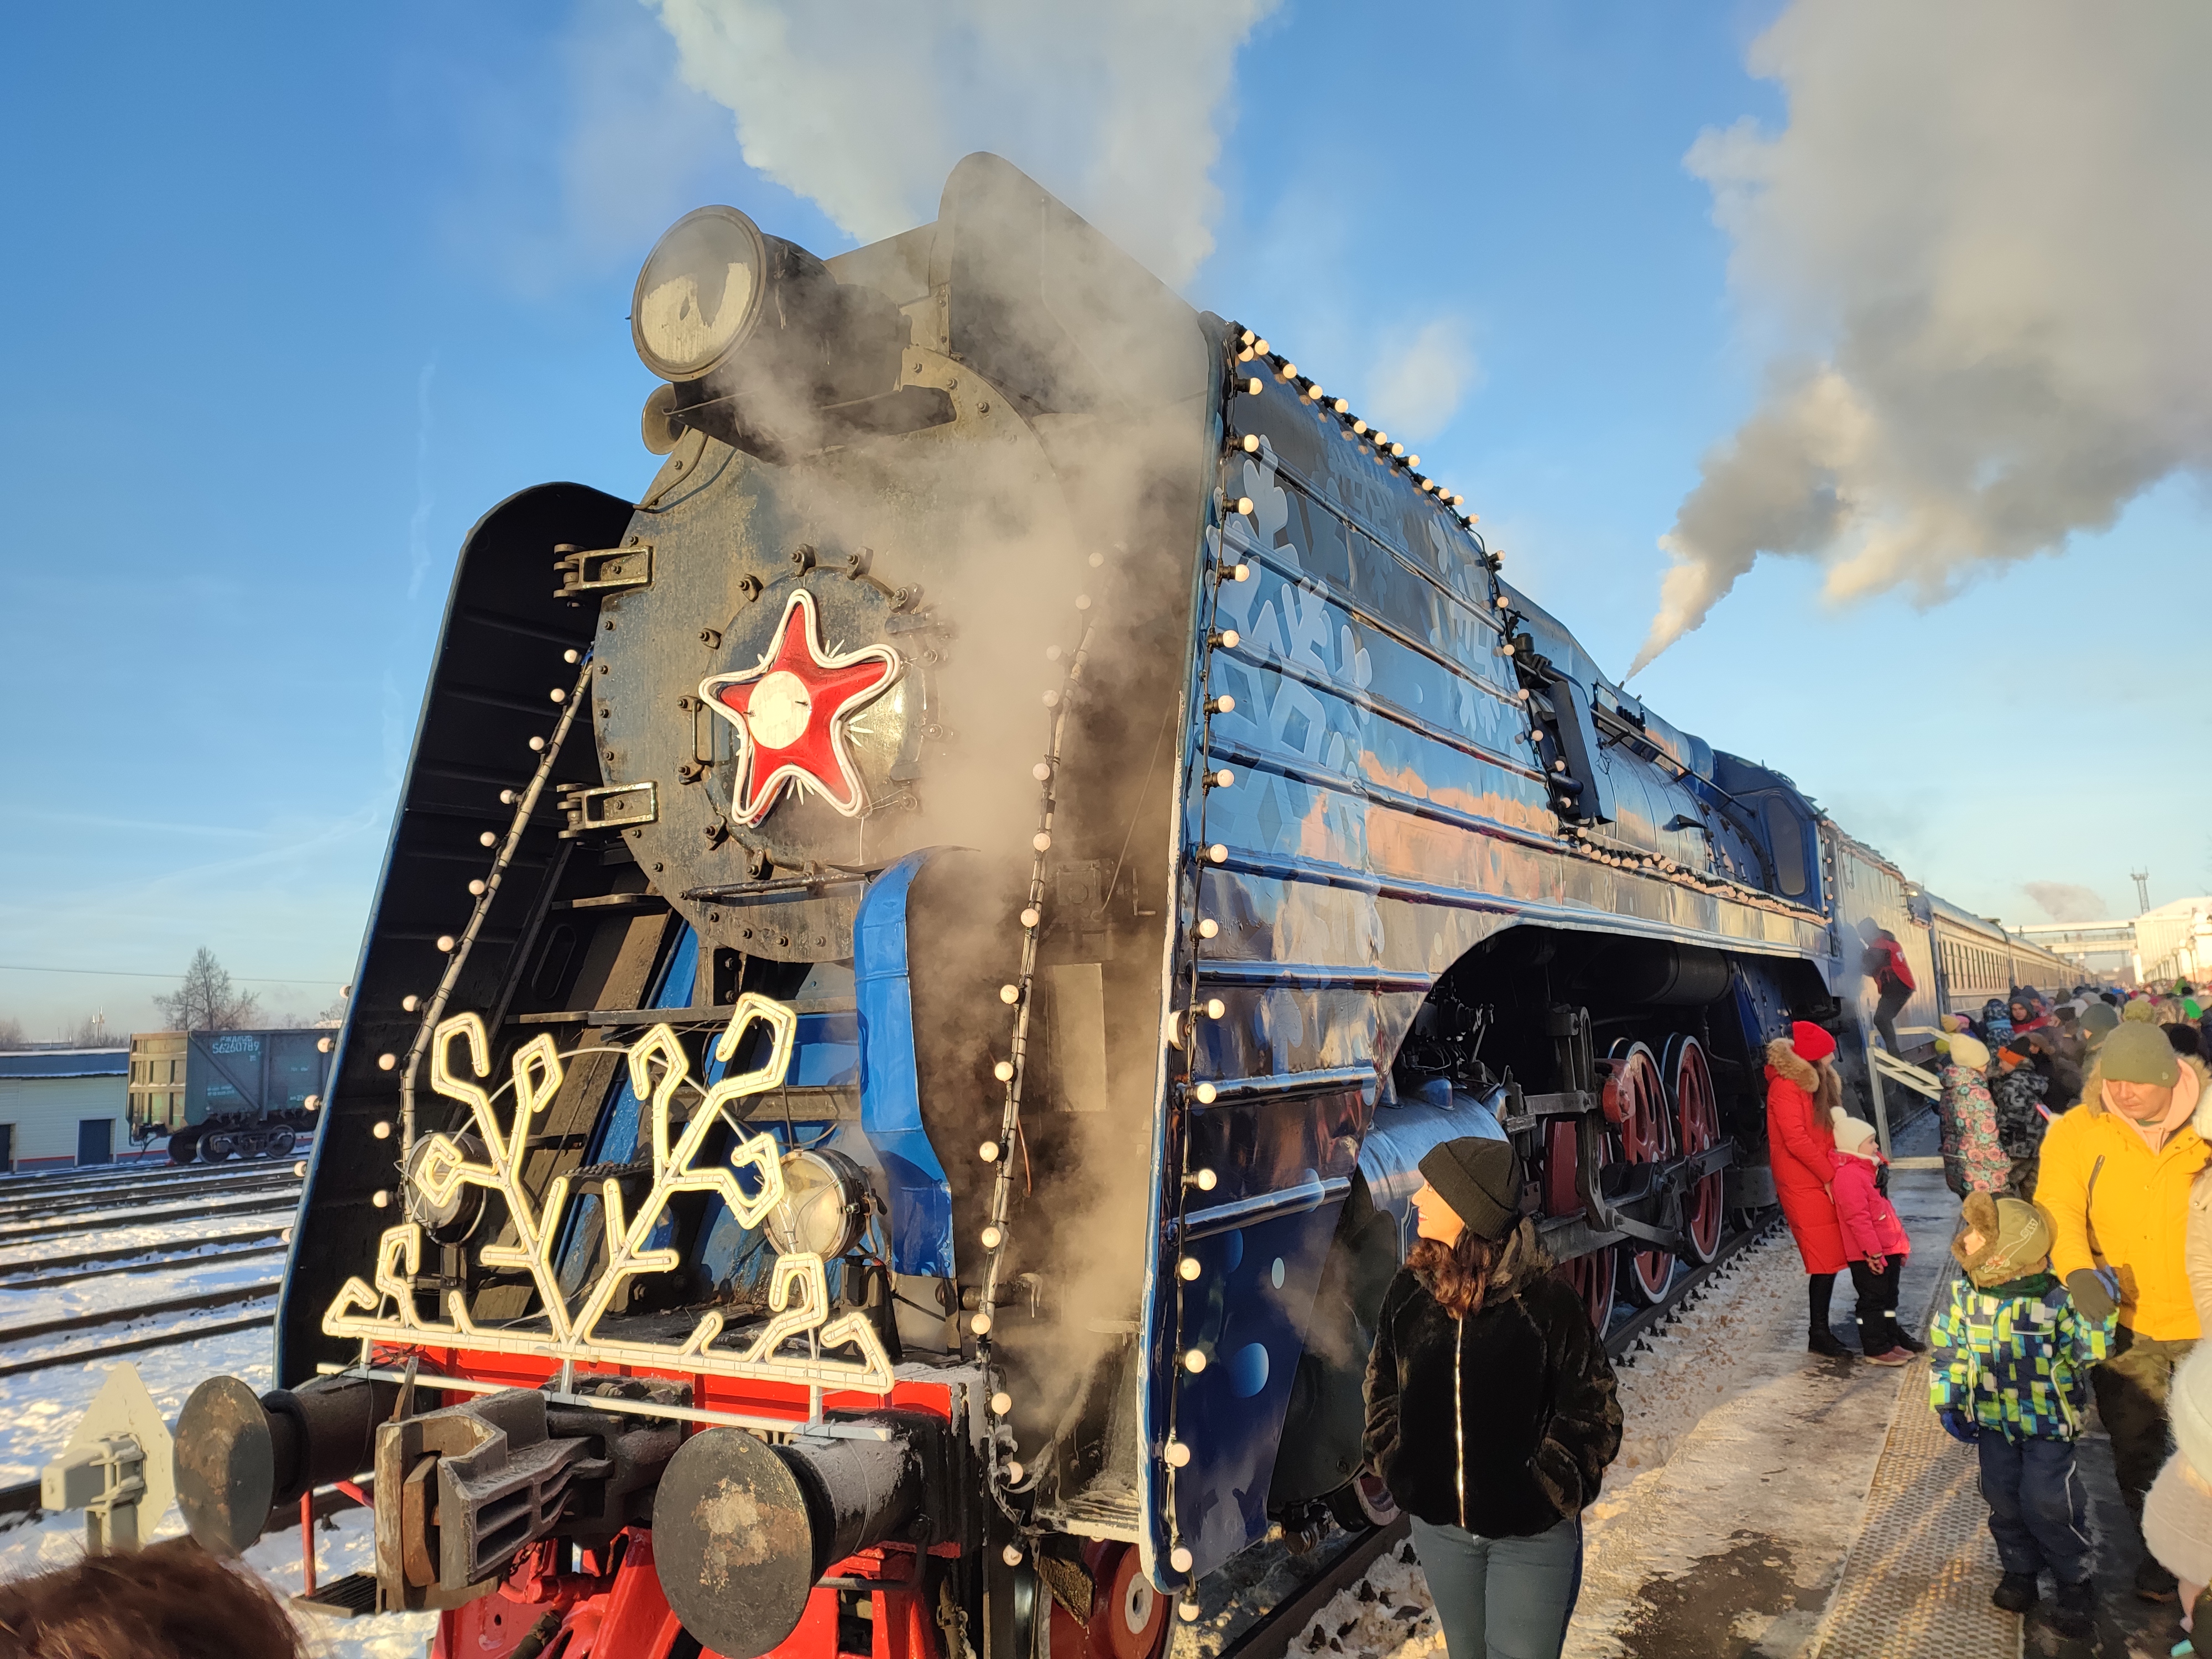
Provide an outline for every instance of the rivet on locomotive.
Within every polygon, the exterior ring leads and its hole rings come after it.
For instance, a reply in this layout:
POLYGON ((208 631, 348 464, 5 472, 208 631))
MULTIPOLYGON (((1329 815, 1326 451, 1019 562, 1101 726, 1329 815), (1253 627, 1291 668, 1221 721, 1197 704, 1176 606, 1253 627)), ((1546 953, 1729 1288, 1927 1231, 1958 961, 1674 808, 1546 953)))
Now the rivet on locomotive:
POLYGON ((653 248, 635 289, 633 341, 658 380, 642 421, 660 470, 637 502, 564 483, 522 491, 484 516, 463 548, 287 1270, 271 1394, 218 1377, 193 1394, 178 1430, 178 1488, 194 1536, 233 1553, 338 1481, 374 1508, 375 1571, 319 1594, 363 1610, 436 1609, 445 1659, 536 1655, 1152 1659, 1207 1576, 1263 1535, 1389 1519, 1389 1496, 1359 1470, 1360 1389, 1372 1313, 1407 1243, 1417 1158, 1445 1137, 1510 1136, 1534 1174, 1524 1200, 1601 1325, 1658 1301, 1766 1204, 1758 1051, 1793 1016, 1842 1023, 1858 956, 1834 872, 1850 845, 1785 779, 1677 731, 1601 676, 1561 625, 1505 582, 1459 497, 1248 330, 1193 309, 1006 162, 977 155, 953 172, 935 222, 824 262, 722 206, 688 215, 653 248))

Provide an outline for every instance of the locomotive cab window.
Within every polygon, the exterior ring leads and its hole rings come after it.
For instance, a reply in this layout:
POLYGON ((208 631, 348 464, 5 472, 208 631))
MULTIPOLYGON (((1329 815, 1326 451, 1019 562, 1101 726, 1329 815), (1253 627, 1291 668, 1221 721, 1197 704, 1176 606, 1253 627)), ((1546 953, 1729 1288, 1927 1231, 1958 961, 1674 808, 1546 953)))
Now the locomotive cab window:
POLYGON ((1807 885, 1801 828, 1780 797, 1769 795, 1764 809, 1779 890, 1785 896, 1798 897, 1805 894, 1807 885))

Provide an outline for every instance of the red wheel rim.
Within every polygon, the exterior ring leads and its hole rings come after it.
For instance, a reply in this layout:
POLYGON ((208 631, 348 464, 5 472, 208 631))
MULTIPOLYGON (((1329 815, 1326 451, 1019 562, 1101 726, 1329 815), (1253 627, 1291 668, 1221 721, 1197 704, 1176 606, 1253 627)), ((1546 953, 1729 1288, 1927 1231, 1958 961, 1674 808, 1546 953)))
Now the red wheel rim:
POLYGON ((1588 1252, 1565 1263, 1560 1270, 1583 1300, 1594 1330, 1601 1336, 1609 1324, 1616 1289, 1618 1257, 1614 1249, 1606 1248, 1588 1252))
POLYGON ((1095 1596, 1086 1633, 1089 1659, 1154 1659, 1164 1650, 1170 1628, 1170 1596, 1157 1590, 1141 1574, 1139 1551, 1131 1545, 1109 1545, 1091 1559, 1095 1596))
MULTIPOLYGON (((1614 1124, 1624 1162, 1632 1165, 1662 1163, 1671 1156, 1673 1136, 1665 1084, 1658 1061, 1646 1045, 1623 1039, 1614 1044, 1607 1063, 1603 1085, 1606 1115, 1614 1124)), ((1667 1251, 1620 1247, 1631 1297, 1647 1306, 1662 1299, 1673 1274, 1674 1259, 1667 1251)))
MULTIPOLYGON (((1680 1147, 1684 1157, 1702 1152, 1718 1144, 1717 1106, 1712 1079, 1701 1045, 1694 1036, 1680 1035, 1669 1041, 1665 1072, 1670 1082, 1680 1147)), ((1717 1251, 1723 1221, 1725 1183, 1723 1172, 1717 1170, 1693 1182, 1686 1195, 1682 1227, 1688 1259, 1699 1266, 1712 1261, 1717 1251)))
MULTIPOLYGON (((1609 1324, 1617 1287, 1617 1252, 1610 1247, 1583 1253, 1562 1263, 1558 1270, 1582 1298, 1593 1328, 1601 1335, 1609 1324)), ((1554 1162, 1563 1155, 1571 1164, 1575 1151, 1572 1122, 1562 1121, 1554 1129, 1554 1162), (1563 1148, 1559 1137, 1560 1129, 1565 1130, 1563 1148)), ((1613 1160, 1610 1134, 1599 1135, 1596 1163, 1601 1171, 1613 1160)), ((1578 1200, 1571 1209, 1559 1212, 1580 1212, 1578 1200)), ((1566 1188, 1571 1197, 1572 1185, 1571 1177, 1566 1188)))

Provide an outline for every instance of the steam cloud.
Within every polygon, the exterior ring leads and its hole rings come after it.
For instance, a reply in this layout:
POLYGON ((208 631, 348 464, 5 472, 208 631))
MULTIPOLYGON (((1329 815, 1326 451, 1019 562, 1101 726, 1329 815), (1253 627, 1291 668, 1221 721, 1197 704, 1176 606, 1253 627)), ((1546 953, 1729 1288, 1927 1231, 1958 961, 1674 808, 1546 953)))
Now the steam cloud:
POLYGON ((647 0, 678 46, 684 81, 732 109, 746 164, 817 204, 847 233, 869 242, 933 219, 940 186, 961 155, 981 148, 1000 150, 1172 284, 1186 281, 1213 246, 1210 226, 1220 198, 1208 175, 1220 149, 1214 115, 1231 89, 1236 51, 1276 0, 1132 0, 1092 7, 1036 6, 1024 0, 943 0, 921 6, 889 0, 822 6, 787 0, 647 0))
POLYGON ((1672 556, 1657 614, 1632 674, 1695 627, 1762 553, 1821 558, 1834 601, 1906 586, 1923 605, 1952 596, 1978 571, 2060 547, 2075 532, 2108 528, 2131 498, 2170 474, 2212 467, 2212 101, 2203 94, 2203 64, 2212 61, 2212 10, 2187 0, 2096 9, 2058 0, 1962 0, 1933 8, 1904 0, 1797 0, 1750 50, 1749 67, 1787 90, 1790 125, 1770 137, 1747 122, 1700 136, 1686 162, 1714 191, 1716 220, 1733 238, 1732 283, 1777 342, 1763 406, 1714 451, 1662 545, 1672 556))
POLYGON ((2024 890, 2055 923, 2076 923, 2100 920, 2111 915, 2099 893, 2081 884, 2047 881, 2035 881, 2024 884, 2024 890))
POLYGON ((1468 341, 1466 325, 1455 316, 1431 320, 1409 339, 1394 348, 1387 344, 1382 356, 1369 375, 1367 398, 1370 417, 1411 435, 1432 436, 1447 426, 1465 393, 1480 380, 1479 368, 1468 341))

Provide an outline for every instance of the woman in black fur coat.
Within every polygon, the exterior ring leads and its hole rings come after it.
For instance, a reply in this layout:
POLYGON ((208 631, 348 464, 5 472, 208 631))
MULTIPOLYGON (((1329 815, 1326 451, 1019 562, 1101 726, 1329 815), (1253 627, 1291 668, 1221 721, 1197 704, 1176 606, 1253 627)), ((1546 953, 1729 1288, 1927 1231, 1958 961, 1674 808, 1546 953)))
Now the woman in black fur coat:
POLYGON ((1385 1294, 1365 1382, 1367 1461, 1408 1515, 1451 1659, 1553 1659, 1560 1651, 1582 1578, 1580 1513, 1594 1498, 1622 1437, 1614 1376, 1578 1294, 1553 1274, 1530 1221, 1519 1214, 1523 1172, 1510 1143, 1468 1137, 1433 1147, 1419 1165, 1425 1182, 1414 1197, 1420 1237, 1385 1294))

